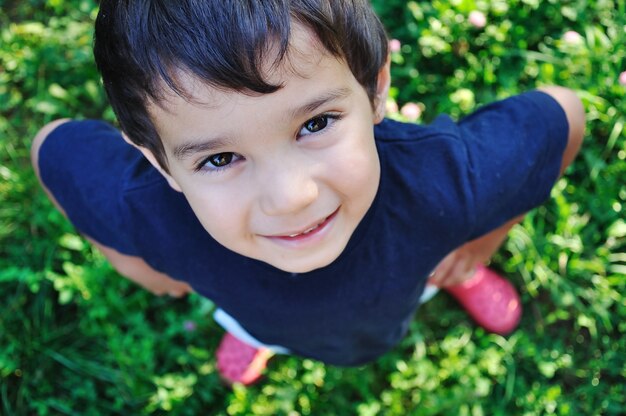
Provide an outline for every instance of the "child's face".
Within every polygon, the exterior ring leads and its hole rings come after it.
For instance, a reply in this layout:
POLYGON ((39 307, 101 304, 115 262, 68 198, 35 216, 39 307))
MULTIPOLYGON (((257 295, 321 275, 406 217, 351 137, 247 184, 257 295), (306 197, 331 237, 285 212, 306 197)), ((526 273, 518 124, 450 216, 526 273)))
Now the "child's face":
POLYGON ((172 93, 163 109, 152 105, 150 112, 165 147, 170 173, 165 175, 172 187, 184 193, 191 207, 204 227, 216 241, 239 254, 263 261, 285 271, 301 273, 326 266, 338 257, 373 201, 379 184, 380 168, 373 133, 373 125, 382 119, 388 84, 388 66, 381 71, 378 101, 381 109, 373 110, 365 90, 356 80, 346 64, 323 51, 305 30, 294 29, 290 54, 284 66, 270 74, 270 82, 284 85, 276 93, 254 96, 212 88, 190 78, 185 80, 187 91, 192 91, 196 102, 191 103, 172 93))

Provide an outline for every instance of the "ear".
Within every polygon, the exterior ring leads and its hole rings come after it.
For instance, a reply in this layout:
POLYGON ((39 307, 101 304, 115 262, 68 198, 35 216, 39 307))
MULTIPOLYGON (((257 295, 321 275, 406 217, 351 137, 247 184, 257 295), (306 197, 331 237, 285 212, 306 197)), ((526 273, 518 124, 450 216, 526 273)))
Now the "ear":
POLYGON ((125 133, 122 133, 122 137, 126 142, 140 151, 143 155, 150 163, 166 180, 172 189, 182 193, 182 189, 175 179, 161 167, 153 153, 149 150, 143 146, 139 146, 132 142, 125 133))
POLYGON ((391 79, 390 72, 390 56, 388 56, 386 61, 378 73, 376 95, 375 100, 374 123, 378 124, 384 119, 386 111, 386 104, 389 92, 391 79))

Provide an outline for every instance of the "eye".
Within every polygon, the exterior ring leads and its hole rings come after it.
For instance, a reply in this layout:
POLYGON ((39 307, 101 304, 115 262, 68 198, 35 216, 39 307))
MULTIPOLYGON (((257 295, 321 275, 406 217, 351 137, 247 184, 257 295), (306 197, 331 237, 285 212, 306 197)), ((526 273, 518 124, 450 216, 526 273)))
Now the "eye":
POLYGON ((229 168, 232 164, 243 158, 236 153, 232 152, 224 152, 211 155, 198 164, 197 171, 203 170, 212 172, 221 170, 229 168))
POLYGON ((328 123, 328 115, 323 115, 314 118, 306 122, 303 127, 311 133, 315 133, 322 130, 327 127, 328 123))
POLYGON ((310 119, 303 124, 298 134, 298 137, 319 133, 320 132, 331 127, 335 121, 339 120, 342 117, 338 114, 323 114, 310 119))
POLYGON ((226 166, 231 163, 234 155, 231 151, 226 153, 221 153, 213 155, 212 155, 208 158, 206 162, 209 163, 214 166, 220 168, 226 166))

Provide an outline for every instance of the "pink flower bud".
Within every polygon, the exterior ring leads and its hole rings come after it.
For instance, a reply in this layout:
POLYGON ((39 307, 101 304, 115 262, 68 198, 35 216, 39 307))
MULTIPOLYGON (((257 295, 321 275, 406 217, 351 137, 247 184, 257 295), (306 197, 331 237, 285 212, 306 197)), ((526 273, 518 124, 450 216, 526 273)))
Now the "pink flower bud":
POLYGON ((409 102, 402 106, 401 110, 400 111, 402 115, 403 116, 410 121, 415 121, 420 118, 422 111, 422 110, 418 104, 411 102, 409 102))
POLYGON ((479 11, 475 10, 471 12, 470 13, 468 19, 469 23, 475 27, 478 28, 482 28, 486 26, 487 20, 485 14, 479 11))
POLYGON ((401 42, 397 39, 391 39, 389 42, 389 48, 390 52, 395 53, 400 52, 401 48, 401 42))
POLYGON ((626 86, 626 71, 624 71, 620 73, 619 78, 619 83, 624 86, 626 86))
POLYGON ((582 42, 583 40, 582 36, 577 32, 575 31, 570 30, 570 31, 565 32, 562 38, 562 39, 565 43, 572 44, 578 44, 582 42))
POLYGON ((399 109, 397 104, 394 100, 390 99, 386 101, 386 113, 389 114, 393 114, 397 113, 399 109))

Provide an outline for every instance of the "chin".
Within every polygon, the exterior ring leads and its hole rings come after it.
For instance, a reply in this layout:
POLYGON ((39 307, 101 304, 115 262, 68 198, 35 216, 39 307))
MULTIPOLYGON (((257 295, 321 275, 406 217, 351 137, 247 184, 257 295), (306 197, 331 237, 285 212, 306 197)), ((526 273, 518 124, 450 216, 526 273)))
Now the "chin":
POLYGON ((330 257, 326 256, 325 258, 321 259, 308 259, 305 261, 291 261, 269 263, 273 266, 283 271, 290 273, 306 273, 325 267, 329 265, 335 260, 339 257, 340 253, 335 256, 330 257))

